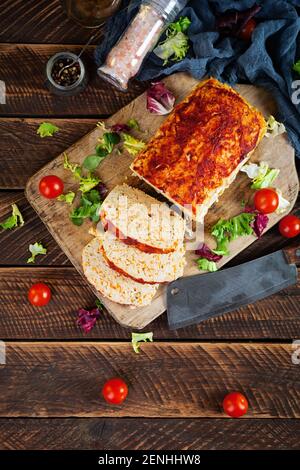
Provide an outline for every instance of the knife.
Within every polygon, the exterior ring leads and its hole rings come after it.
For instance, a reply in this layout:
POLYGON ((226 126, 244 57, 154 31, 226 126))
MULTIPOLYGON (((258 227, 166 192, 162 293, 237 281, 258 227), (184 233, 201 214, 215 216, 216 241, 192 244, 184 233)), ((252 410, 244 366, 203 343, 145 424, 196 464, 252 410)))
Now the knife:
POLYGON ((199 323, 210 318, 218 316, 267 297, 297 282, 297 270, 296 263, 300 263, 300 246, 298 243, 297 247, 289 248, 234 267, 211 273, 179 278, 168 285, 167 292, 167 303, 168 321, 170 329, 176 329, 199 323))

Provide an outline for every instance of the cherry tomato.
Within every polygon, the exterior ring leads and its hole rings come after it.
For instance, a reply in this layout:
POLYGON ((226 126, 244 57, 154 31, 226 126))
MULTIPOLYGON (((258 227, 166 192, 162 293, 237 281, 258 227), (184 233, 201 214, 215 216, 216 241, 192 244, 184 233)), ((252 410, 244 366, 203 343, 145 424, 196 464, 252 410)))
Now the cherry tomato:
POLYGON ((290 215, 285 216, 279 223, 279 230, 282 236, 287 238, 291 238, 295 237, 300 234, 300 219, 295 216, 290 214, 290 215))
POLYGON ((256 209, 260 212, 264 214, 268 214, 274 212, 277 208, 279 204, 279 200, 278 195, 276 191, 270 188, 265 188, 256 192, 254 198, 254 204, 256 209))
POLYGON ((49 199, 55 198, 62 194, 64 189, 64 184, 62 180, 58 177, 54 175, 49 175, 44 177, 40 180, 39 187, 39 192, 45 197, 49 199))
POLYGON ((32 285, 28 292, 28 299, 31 304, 38 307, 47 305, 50 302, 51 298, 51 291, 49 287, 46 284, 42 283, 37 283, 33 285, 32 285))
POLYGON ((224 400, 223 401, 223 408, 226 414, 231 417, 240 417, 247 413, 248 409, 248 402, 246 397, 242 394, 238 392, 232 392, 225 396, 224 400))
POLYGON ((112 378, 105 383, 103 387, 102 392, 104 399, 110 404, 120 404, 126 399, 128 392, 128 388, 126 383, 120 378, 112 378))
POLYGON ((252 34, 255 29, 257 24, 255 20, 252 17, 244 26, 241 31, 240 31, 238 36, 242 39, 248 42, 251 40, 252 34))

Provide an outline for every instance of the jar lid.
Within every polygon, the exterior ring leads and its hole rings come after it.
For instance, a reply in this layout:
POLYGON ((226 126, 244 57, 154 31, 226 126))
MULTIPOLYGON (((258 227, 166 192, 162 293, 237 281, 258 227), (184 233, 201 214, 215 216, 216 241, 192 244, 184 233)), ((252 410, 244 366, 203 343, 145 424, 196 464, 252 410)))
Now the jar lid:
POLYGON ((146 4, 151 5, 156 8, 159 12, 166 20, 169 23, 173 22, 182 9, 185 7, 189 0, 147 0, 143 2, 146 4))

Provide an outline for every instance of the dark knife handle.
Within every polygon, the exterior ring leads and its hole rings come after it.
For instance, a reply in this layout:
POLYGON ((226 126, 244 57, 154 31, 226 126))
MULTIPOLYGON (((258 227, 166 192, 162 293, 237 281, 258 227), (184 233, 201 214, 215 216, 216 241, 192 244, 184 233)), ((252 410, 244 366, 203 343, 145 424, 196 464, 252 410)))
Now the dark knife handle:
POLYGON ((300 241, 297 236, 297 239, 292 246, 286 247, 288 248, 283 249, 283 251, 286 257, 289 264, 295 264, 298 266, 300 266, 300 241))

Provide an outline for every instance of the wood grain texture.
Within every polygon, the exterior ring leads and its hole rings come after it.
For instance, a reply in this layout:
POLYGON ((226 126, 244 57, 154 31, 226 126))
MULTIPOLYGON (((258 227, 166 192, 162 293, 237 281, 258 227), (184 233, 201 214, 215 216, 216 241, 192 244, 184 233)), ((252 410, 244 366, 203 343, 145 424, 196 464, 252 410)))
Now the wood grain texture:
POLYGON ((300 418, 300 381, 299 366, 293 365, 291 358, 293 351, 291 344, 278 344, 172 343, 148 343, 143 345, 142 354, 135 354, 130 343, 71 343, 7 343, 6 345, 6 365, 0 366, 0 394, 1 398, 0 417, 111 417, 188 417, 192 418, 203 417, 225 418, 222 408, 222 401, 226 393, 233 390, 242 390, 248 398, 250 406, 247 418, 300 418), (126 405, 117 408, 109 406, 101 397, 101 388, 107 379, 116 376, 124 377, 130 387, 126 405))
POLYGON ((127 93, 120 92, 99 78, 96 72, 96 65, 93 59, 94 46, 89 46, 83 56, 90 78, 87 88, 81 93, 75 96, 57 96, 48 91, 45 81, 45 69, 48 59, 57 52, 68 50, 75 53, 80 53, 81 46, 51 45, 40 44, 36 45, 24 44, 20 45, 12 44, 0 44, 0 62, 1 78, 6 84, 6 104, 0 104, 0 114, 8 116, 12 115, 17 116, 23 115, 40 116, 77 116, 102 115, 114 113, 119 109, 127 104, 144 90, 146 86, 134 81, 127 93), (19 72, 22 67, 22 73, 19 72))
MULTIPOLYGON (((57 174, 75 191, 78 184, 71 175, 63 169, 63 154, 55 159, 30 178, 26 186, 26 196, 58 243, 62 248, 78 271, 83 274, 81 257, 83 248, 93 237, 87 233, 92 222, 85 223, 85 231, 73 225, 69 218, 69 208, 55 200, 47 201, 39 194, 38 185, 41 178, 48 174, 57 174)), ((263 139, 251 157, 251 161, 267 161, 271 166, 281 170, 276 183, 293 207, 297 199, 299 184, 294 159, 294 152, 285 135, 280 135, 273 139, 263 139)), ((205 242, 212 247, 216 244, 210 234, 211 227, 221 218, 230 218, 241 212, 241 201, 245 200, 250 206, 254 194, 250 188, 249 179, 245 174, 239 173, 236 179, 218 201, 210 210, 205 218, 205 242)), ((111 301, 91 286, 95 294, 99 297, 113 317, 124 326, 142 329, 166 310, 166 286, 160 287, 149 306, 131 309, 111 301)), ((138 137, 148 141, 166 117, 150 114, 145 110, 146 94, 143 94, 107 120, 107 125, 126 122, 133 117, 143 125, 138 137)), ((140 180, 133 175, 129 167, 133 156, 123 151, 121 155, 114 152, 101 163, 97 173, 110 190, 118 184, 125 182, 133 186, 141 186, 140 180)), ((102 136, 104 130, 97 127, 67 150, 70 161, 81 164, 87 155, 93 153, 98 138, 102 136)), ((257 106, 266 116, 273 112, 274 104, 269 95, 264 90, 252 86, 240 85, 236 88, 252 105, 257 106)), ((173 91, 178 103, 200 82, 185 73, 177 73, 165 79, 166 86, 173 91)), ((218 268, 224 265, 256 240, 255 234, 245 237, 240 237, 230 244, 230 256, 223 257, 218 263, 218 268)), ((184 276, 200 274, 195 261, 197 259, 194 250, 203 239, 202 231, 198 231, 198 243, 188 244, 186 255, 187 263, 184 272, 184 276)), ((274 213, 270 215, 267 231, 283 217, 274 213)), ((150 191, 145 184, 144 190, 150 191)))
MULTIPOLYGON (((24 268, 0 268, 0 339, 52 339, 84 338, 85 336, 76 324, 76 312, 79 307, 90 308, 94 306, 95 297, 79 274, 72 268, 42 268, 38 267, 24 268), (27 292, 32 284, 40 281, 48 283, 54 294, 51 303, 39 310, 31 306, 27 300, 27 292)), ((300 281, 297 285, 285 290, 270 297, 220 317, 210 319, 196 326, 187 327, 174 332, 168 329, 167 318, 165 314, 150 324, 145 330, 154 332, 154 339, 212 339, 216 340, 231 339, 235 340, 239 339, 292 340, 299 338, 300 324, 299 308, 300 302, 300 281)), ((108 312, 104 312, 94 328, 88 335, 89 339, 122 339, 131 340, 131 330, 125 329, 112 319, 108 312)))
POLYGON ((1 142, 0 151, 0 188, 7 189, 24 189, 27 179, 31 176, 43 166, 92 129, 97 124, 97 119, 78 119, 10 118, 0 118, 0 138, 1 142), (40 138, 36 132, 39 125, 45 120, 54 124, 61 129, 54 137, 40 138))
POLYGON ((36 258, 35 265, 42 265, 46 266, 50 264, 55 265, 70 265, 69 261, 57 244, 28 202, 22 192, 8 191, 10 192, 0 192, 0 221, 4 220, 11 215, 11 205, 16 202, 23 216, 25 223, 23 227, 19 227, 13 230, 0 230, 0 265, 24 265, 28 266, 27 261, 30 255, 29 249, 29 245, 37 241, 42 242, 43 246, 47 248, 47 254, 36 258))
POLYGON ((80 27, 78 24, 68 19, 60 1, 61 0, 2 0, 1 4, 0 27, 0 42, 17 43, 54 43, 83 44, 87 42, 93 32, 92 30, 80 27))
POLYGON ((282 419, 246 419, 238 420, 208 419, 204 418, 198 419, 134 419, 123 418, 122 420, 110 418, 80 418, 75 420, 70 418, 36 419, 10 419, 0 419, 0 450, 78 450, 82 449, 91 450, 167 450, 171 449, 184 450, 266 450, 274 449, 281 450, 299 450, 300 420, 282 419))

